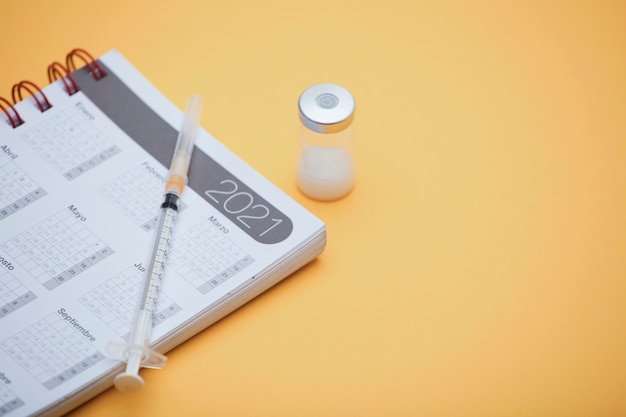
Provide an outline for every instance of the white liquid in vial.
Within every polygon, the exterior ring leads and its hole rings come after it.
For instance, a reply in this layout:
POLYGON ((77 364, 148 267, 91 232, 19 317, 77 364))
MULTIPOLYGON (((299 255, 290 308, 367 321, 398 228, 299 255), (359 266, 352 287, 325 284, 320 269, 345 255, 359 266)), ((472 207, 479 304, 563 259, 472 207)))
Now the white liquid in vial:
POLYGON ((303 152, 299 161, 297 169, 297 180, 298 186, 304 194, 314 199, 327 201, 337 199, 345 195, 352 189, 354 182, 354 168, 351 155, 344 148, 308 146, 304 148, 303 152))

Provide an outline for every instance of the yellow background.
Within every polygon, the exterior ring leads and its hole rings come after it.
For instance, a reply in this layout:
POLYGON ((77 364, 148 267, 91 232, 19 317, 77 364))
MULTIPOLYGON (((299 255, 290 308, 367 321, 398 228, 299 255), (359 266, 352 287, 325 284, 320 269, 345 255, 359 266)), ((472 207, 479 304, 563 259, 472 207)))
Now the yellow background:
POLYGON ((328 225, 328 246, 317 260, 264 295, 169 353, 165 370, 144 370, 147 388, 133 396, 110 390, 74 411, 71 416, 477 416, 626 416, 626 1, 334 1, 63 1, 3 0, 0 9, 0 94, 8 98, 12 84, 25 78, 46 85, 46 66, 77 46, 99 55, 115 47, 181 109, 191 93, 199 93, 206 101, 201 125, 328 225), (356 97, 357 188, 341 201, 320 204, 301 195, 294 184, 297 155, 297 98, 303 89, 320 81, 343 84, 356 97))

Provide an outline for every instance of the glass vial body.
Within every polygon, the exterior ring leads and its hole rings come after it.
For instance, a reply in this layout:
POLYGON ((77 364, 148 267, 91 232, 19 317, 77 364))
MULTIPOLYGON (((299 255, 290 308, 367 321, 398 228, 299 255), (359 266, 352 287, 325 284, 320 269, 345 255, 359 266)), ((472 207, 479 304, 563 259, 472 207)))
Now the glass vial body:
POLYGON ((297 184, 302 193, 311 198, 322 201, 329 201, 338 199, 349 193, 353 189, 355 178, 354 155, 353 145, 354 135, 352 122, 354 117, 355 102, 351 94, 344 88, 334 84, 319 84, 309 88, 302 93, 299 100, 299 113, 301 124, 299 131, 299 137, 301 148, 301 152, 297 167, 297 184))

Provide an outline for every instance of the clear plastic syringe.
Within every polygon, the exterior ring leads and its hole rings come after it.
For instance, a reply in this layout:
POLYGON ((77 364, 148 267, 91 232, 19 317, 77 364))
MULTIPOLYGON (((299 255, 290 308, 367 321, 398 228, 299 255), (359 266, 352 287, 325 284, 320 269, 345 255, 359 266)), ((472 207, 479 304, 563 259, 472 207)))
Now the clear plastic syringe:
POLYGON ((187 175, 202 107, 202 102, 200 96, 194 95, 189 98, 165 185, 165 197, 161 207, 151 259, 131 338, 127 343, 109 343, 108 352, 111 356, 126 362, 126 370, 116 376, 114 383, 117 389, 126 392, 134 392, 140 390, 144 385, 144 381, 138 373, 141 367, 152 368, 161 368, 165 366, 167 358, 149 347, 150 337, 153 324, 153 314, 171 240, 180 197, 187 182, 187 175))

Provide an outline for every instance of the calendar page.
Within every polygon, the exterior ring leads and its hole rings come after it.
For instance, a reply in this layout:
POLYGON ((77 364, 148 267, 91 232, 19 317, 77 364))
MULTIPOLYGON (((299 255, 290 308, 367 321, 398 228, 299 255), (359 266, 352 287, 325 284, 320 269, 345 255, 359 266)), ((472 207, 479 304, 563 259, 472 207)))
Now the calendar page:
MULTIPOLYGON (((41 113, 29 98, 15 106, 26 123, 13 129, 4 117, 0 121, 0 416, 60 415, 109 387, 126 365, 107 350, 109 343, 128 343, 140 300, 143 296, 160 205, 163 201, 165 179, 183 115, 115 50, 99 59, 108 74, 98 82, 85 67, 73 73, 81 91, 69 96, 60 80, 43 89, 53 107, 41 113)), ((191 162, 188 186, 183 194, 164 274, 153 311, 150 347, 163 354, 262 292, 319 254, 325 246, 325 225, 266 180, 201 128, 191 162)))
MULTIPOLYGON (((29 205, 45 195, 47 193, 36 183, 16 164, 12 160, 15 155, 9 152, 5 153, 0 153, 0 220, 5 218, 29 205)), ((8 150, 7 145, 4 145, 3 150, 8 150)))

